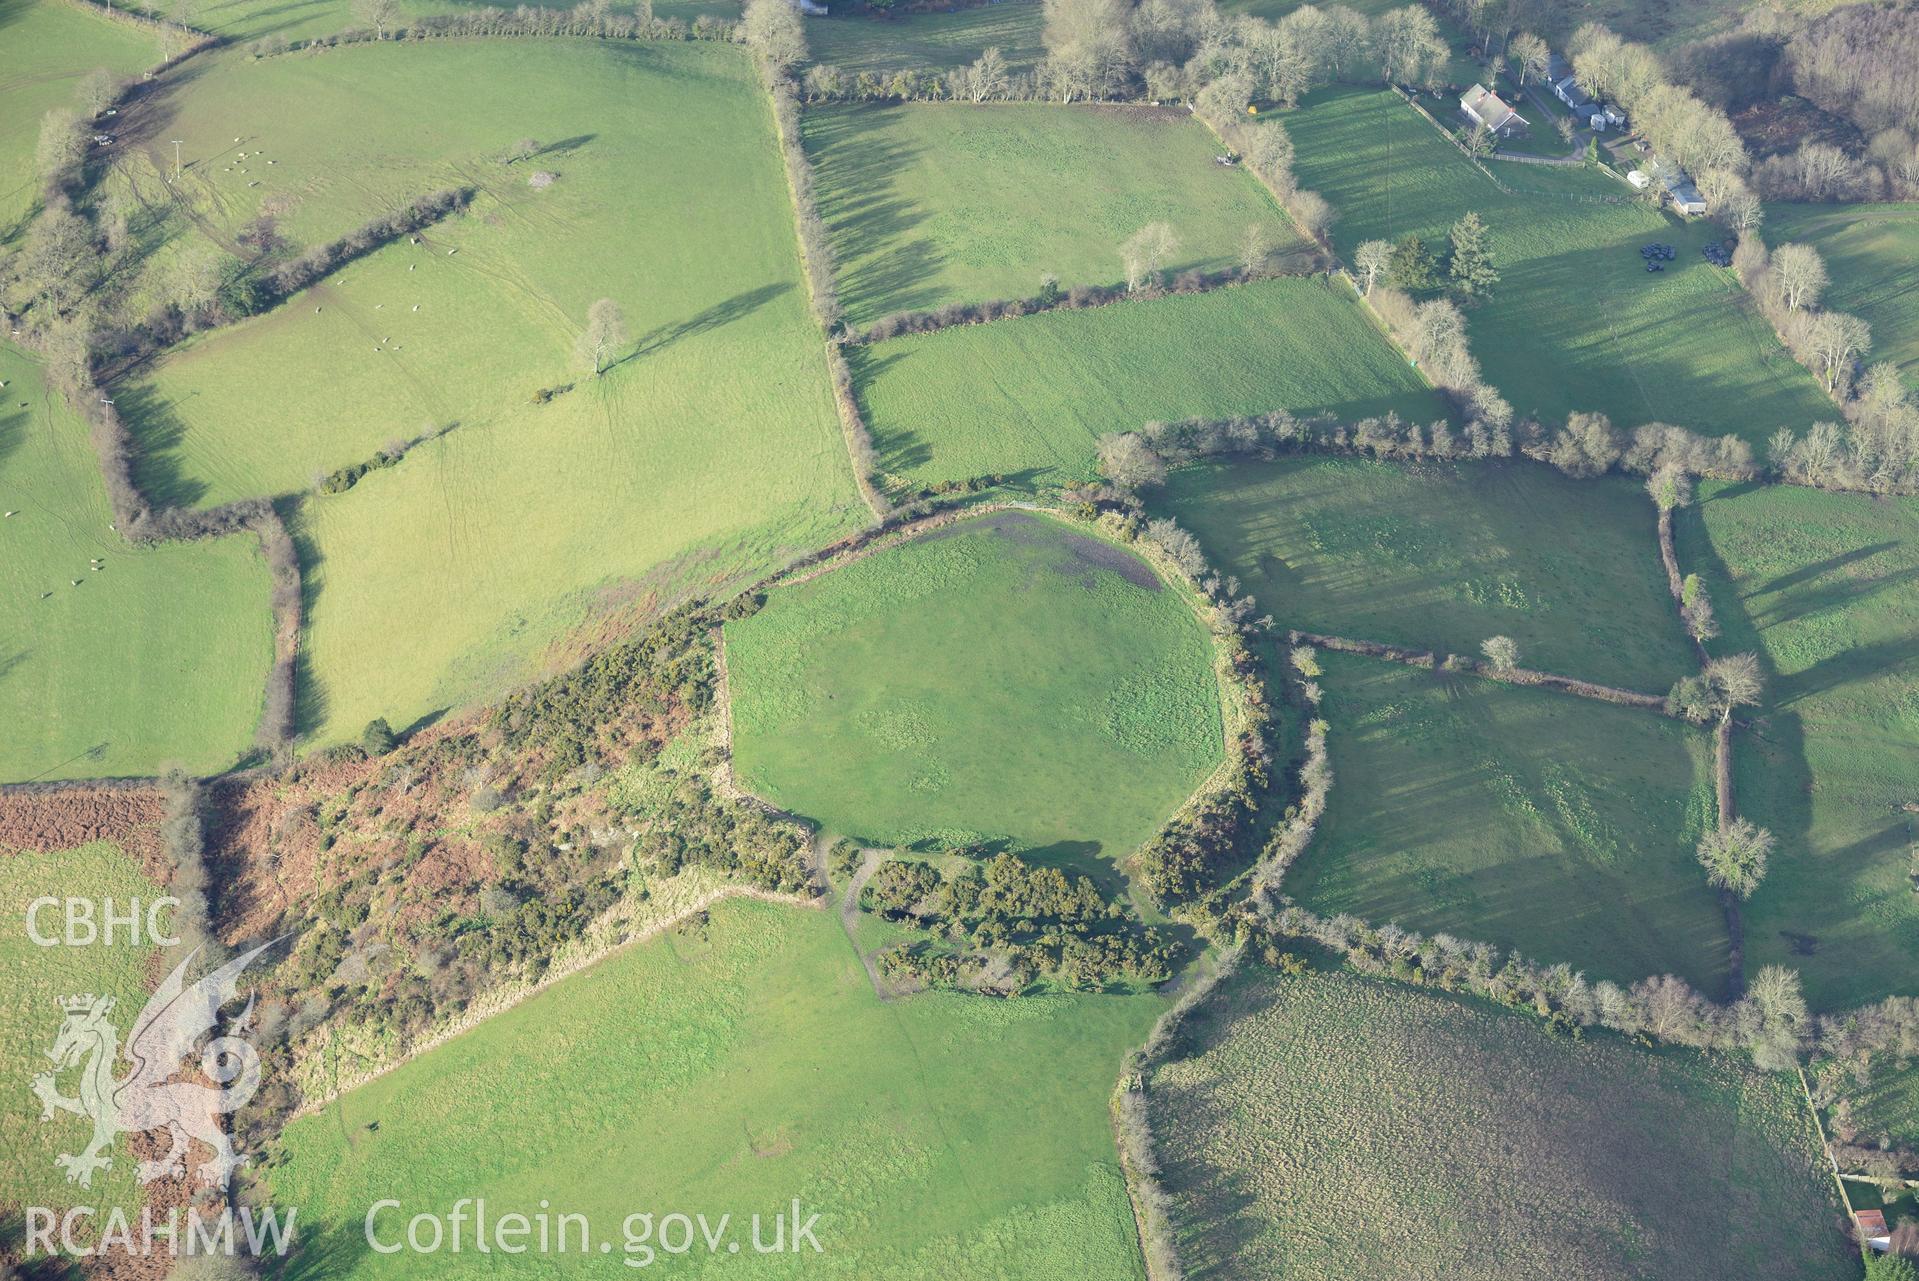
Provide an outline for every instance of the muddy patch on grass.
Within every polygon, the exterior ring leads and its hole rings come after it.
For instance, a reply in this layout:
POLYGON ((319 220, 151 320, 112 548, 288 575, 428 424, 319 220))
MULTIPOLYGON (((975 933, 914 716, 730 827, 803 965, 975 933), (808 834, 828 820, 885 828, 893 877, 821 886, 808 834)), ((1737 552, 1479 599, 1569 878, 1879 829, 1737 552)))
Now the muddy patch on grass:
POLYGON ((1090 590, 1096 570, 1115 572, 1132 585, 1157 593, 1165 586, 1151 567, 1127 550, 1099 539, 1084 535, 1023 511, 1003 511, 971 520, 961 521, 927 533, 923 537, 930 540, 984 530, 1019 544, 1059 552, 1045 567, 1062 576, 1077 579, 1090 590))

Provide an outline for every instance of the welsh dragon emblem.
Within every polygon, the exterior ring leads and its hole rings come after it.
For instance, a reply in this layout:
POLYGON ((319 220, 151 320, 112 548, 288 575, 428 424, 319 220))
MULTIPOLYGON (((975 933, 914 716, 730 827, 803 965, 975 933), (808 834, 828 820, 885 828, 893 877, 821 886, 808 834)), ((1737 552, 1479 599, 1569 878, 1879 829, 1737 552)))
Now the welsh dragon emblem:
MULTIPOLYGON (((199 1068, 214 1085, 172 1079, 185 1065, 202 1037, 215 1029, 221 1007, 238 998, 238 977, 272 942, 243 954, 188 987, 183 976, 200 952, 196 948, 160 985, 137 1018, 123 1051, 130 1068, 125 1076, 114 1075, 122 1052, 117 1029, 109 1018, 115 1003, 111 997, 73 996, 59 1001, 66 1015, 49 1055, 55 1067, 33 1078, 32 1090, 41 1103, 43 1122, 63 1111, 93 1120, 92 1140, 82 1152, 56 1157, 68 1180, 88 1188, 95 1171, 112 1167, 110 1148, 117 1134, 166 1129, 170 1138, 169 1150, 159 1158, 138 1163, 137 1177, 143 1185, 165 1177, 183 1178, 189 1140, 197 1139, 212 1149, 215 1156, 196 1170, 201 1182, 225 1189, 244 1157, 237 1155, 218 1118, 243 1106, 257 1091, 261 1072, 258 1052, 236 1033, 214 1037, 199 1050, 199 1068), (74 1098, 59 1093, 58 1076, 77 1067, 80 1073, 74 1098)), ((251 998, 233 1026, 238 1034, 250 1027, 253 1004, 251 998)))

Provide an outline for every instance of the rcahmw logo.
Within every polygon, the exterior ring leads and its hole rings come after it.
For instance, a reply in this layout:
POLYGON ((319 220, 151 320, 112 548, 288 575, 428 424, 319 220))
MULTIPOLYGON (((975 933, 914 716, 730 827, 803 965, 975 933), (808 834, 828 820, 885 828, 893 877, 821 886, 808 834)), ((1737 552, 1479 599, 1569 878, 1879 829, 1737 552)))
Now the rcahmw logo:
MULTIPOLYGON (((216 1036, 223 1007, 239 999, 239 977, 275 940, 244 953, 189 986, 184 977, 201 952, 196 948, 160 985, 137 1016, 123 1046, 113 1018, 114 998, 87 994, 59 999, 64 1016, 48 1055, 54 1068, 32 1078, 31 1090, 41 1104, 41 1121, 52 1124, 64 1113, 91 1122, 91 1138, 79 1152, 60 1153, 54 1160, 69 1182, 91 1188, 96 1172, 113 1167, 112 1149, 118 1135, 165 1130, 167 1151, 135 1166, 139 1183, 186 1178, 190 1142, 202 1143, 213 1154, 194 1169, 199 1183, 227 1194, 233 1171, 244 1162, 220 1120, 246 1104, 259 1088, 261 1069, 258 1051, 244 1039, 252 1024, 253 1000, 216 1036), (176 1079, 197 1049, 198 1069, 211 1084, 176 1079), (63 1093, 59 1080, 74 1072, 73 1094, 63 1093), (115 1073, 122 1056, 130 1067, 124 1075, 115 1073)), ((43 1207, 28 1208, 29 1245, 52 1240, 57 1222, 60 1247, 76 1254, 74 1231, 99 1215, 89 1206, 58 1213, 43 1207)), ((280 1253, 291 1236, 295 1212, 240 1210, 245 1244, 255 1252, 269 1243, 280 1253)), ((230 1209, 211 1220, 191 1212, 187 1214, 186 1245, 223 1241, 229 1251, 237 1246, 230 1209)), ((169 1253, 182 1250, 178 1219, 157 1225, 143 1215, 146 1242, 161 1237, 169 1253)), ((102 1225, 103 1237, 134 1241, 133 1228, 122 1211, 111 1210, 102 1225)))

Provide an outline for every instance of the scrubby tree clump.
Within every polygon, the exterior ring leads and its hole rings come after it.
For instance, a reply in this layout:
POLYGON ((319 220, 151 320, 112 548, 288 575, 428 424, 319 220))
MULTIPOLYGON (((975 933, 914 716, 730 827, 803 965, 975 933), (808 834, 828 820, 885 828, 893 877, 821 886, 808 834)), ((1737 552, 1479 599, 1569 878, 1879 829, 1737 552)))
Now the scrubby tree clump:
POLYGON ((1481 645, 1481 651, 1496 672, 1510 672, 1518 666, 1519 658, 1519 650, 1516 642, 1510 637, 1501 635, 1487 638, 1481 645))
POLYGON ((1709 883, 1729 891, 1743 899, 1751 896, 1765 876, 1768 858, 1775 845, 1775 839, 1769 831, 1742 818, 1706 835, 1699 843, 1697 849, 1698 859, 1707 871, 1709 883))
POLYGON ((808 58, 808 47, 802 17, 790 0, 751 0, 744 10, 740 37, 775 74, 783 76, 808 58))
POLYGON ((393 750, 399 741, 385 718, 376 718, 368 723, 361 736, 361 747, 370 756, 381 756, 393 750))
POLYGON ((1648 478, 1646 485, 1647 492, 1661 511, 1666 512, 1690 506, 1693 496, 1691 479, 1684 469, 1671 462, 1659 466, 1648 478))
POLYGON ((1713 660, 1699 675, 1684 678, 1676 684, 1668 696, 1668 710, 1700 724, 1718 717, 1722 722, 1730 719, 1735 708, 1759 704, 1763 694, 1763 680, 1757 658, 1753 653, 1743 653, 1713 660))
POLYGON ((1156 485, 1164 481, 1166 474, 1166 463, 1136 432, 1102 435, 1097 444, 1098 460, 1101 473, 1118 488, 1131 491, 1156 485))

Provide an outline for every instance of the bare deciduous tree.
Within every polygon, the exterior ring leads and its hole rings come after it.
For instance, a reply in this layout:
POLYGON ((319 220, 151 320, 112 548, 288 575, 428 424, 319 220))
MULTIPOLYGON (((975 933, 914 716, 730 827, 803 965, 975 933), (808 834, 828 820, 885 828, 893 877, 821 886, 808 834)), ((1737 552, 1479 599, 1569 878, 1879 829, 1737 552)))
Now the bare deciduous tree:
POLYGON ((1128 291, 1137 291, 1145 285, 1154 282, 1178 249, 1178 240, 1170 225, 1163 221, 1156 221, 1143 227, 1120 246, 1120 253, 1125 273, 1125 281, 1128 291))
POLYGON ((1789 243, 1780 246, 1772 255, 1770 263, 1771 280, 1776 294, 1789 313, 1816 307, 1829 279, 1823 260, 1815 249, 1805 244, 1789 243))
POLYGON ((1359 245, 1354 254, 1354 266, 1363 281, 1366 294, 1371 294, 1378 280, 1388 270, 1393 252, 1393 244, 1384 240, 1370 240, 1359 245))
POLYGON ((603 298, 594 302, 588 309, 586 327, 578 341, 577 352, 582 363, 591 366, 596 376, 604 372, 610 352, 627 341, 626 323, 622 310, 612 299, 603 298))

